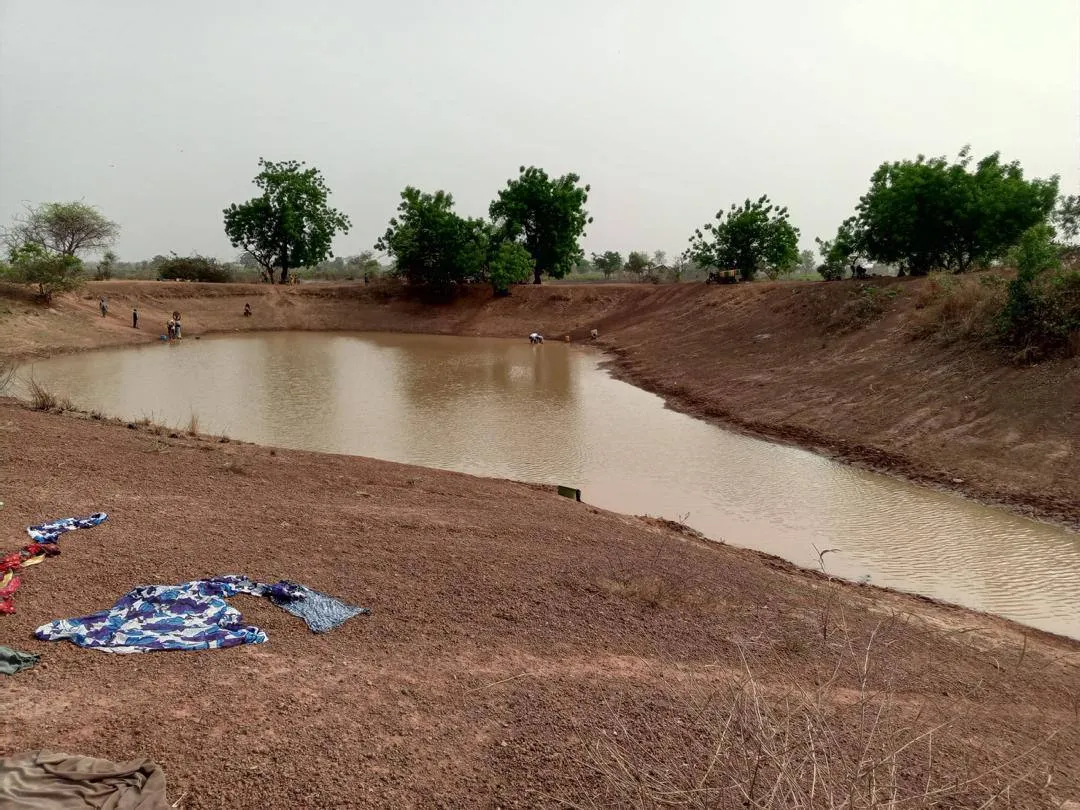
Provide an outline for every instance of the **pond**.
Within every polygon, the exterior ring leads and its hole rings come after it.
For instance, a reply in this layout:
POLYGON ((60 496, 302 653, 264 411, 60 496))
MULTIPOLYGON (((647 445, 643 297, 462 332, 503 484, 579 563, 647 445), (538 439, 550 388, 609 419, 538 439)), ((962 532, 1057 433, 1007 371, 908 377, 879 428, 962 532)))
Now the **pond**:
POLYGON ((195 414, 201 431, 281 447, 354 454, 481 475, 581 488, 584 501, 612 510, 681 520, 714 539, 770 552, 804 566, 819 567, 819 550, 828 573, 932 596, 1080 638, 1080 534, 839 463, 812 453, 735 433, 666 409, 661 398, 610 377, 601 354, 561 343, 417 335, 336 333, 259 333, 63 356, 40 361, 22 372, 85 409, 183 427, 195 414))

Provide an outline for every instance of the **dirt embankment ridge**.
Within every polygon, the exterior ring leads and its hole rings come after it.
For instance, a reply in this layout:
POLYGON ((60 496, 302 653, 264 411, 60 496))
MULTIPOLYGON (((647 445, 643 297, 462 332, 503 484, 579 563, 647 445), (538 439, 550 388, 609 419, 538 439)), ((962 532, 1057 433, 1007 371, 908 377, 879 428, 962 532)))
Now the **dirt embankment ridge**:
POLYGON ((701 285, 552 285, 516 287, 510 297, 494 299, 486 289, 476 289, 449 305, 428 306, 405 298, 396 285, 317 284, 288 287, 130 282, 94 282, 79 294, 63 296, 48 310, 24 300, 0 297, 0 356, 21 357, 145 341, 164 331, 164 323, 172 309, 182 310, 186 335, 255 329, 362 330, 519 337, 539 329, 550 339, 586 340, 595 327, 620 376, 664 396, 673 407, 767 436, 831 453, 846 460, 1002 504, 1029 515, 1080 525, 1080 357, 1032 366, 1010 365, 992 350, 965 341, 923 337, 923 278, 824 284, 779 283, 712 287, 701 285), (879 315, 855 318, 868 287, 885 290, 879 315), (96 301, 101 294, 110 298, 110 317, 99 318, 96 301), (139 332, 130 328, 130 307, 139 306, 143 326, 139 332), (254 316, 242 317, 244 302, 252 303, 254 316))
POLYGON ((0 754, 41 747, 123 760, 149 755, 168 774, 169 798, 183 808, 476 807, 812 807, 947 806, 1072 807, 1080 798, 1080 645, 990 617, 868 587, 837 583, 763 555, 697 539, 668 524, 598 510, 537 487, 361 458, 273 449, 64 414, 39 413, 0 398, 0 554, 27 542, 23 527, 40 519, 108 510, 105 524, 61 538, 62 553, 27 571, 13 615, 0 617, 0 643, 42 654, 42 663, 1 683, 0 754), (296 581, 374 610, 323 636, 264 600, 238 596, 233 603, 270 637, 267 644, 213 651, 116 656, 33 639, 34 628, 50 620, 103 610, 136 584, 177 582, 228 573, 296 581))

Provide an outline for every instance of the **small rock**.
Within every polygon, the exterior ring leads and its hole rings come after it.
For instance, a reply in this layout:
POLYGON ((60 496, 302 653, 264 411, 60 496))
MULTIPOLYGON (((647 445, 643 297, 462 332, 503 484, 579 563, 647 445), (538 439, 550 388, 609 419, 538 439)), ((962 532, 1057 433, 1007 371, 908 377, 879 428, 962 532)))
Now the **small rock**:
POLYGON ((134 423, 129 422, 128 424, 127 422, 127 428, 132 430, 136 430, 138 426, 134 423))
POLYGON ((957 484, 961 484, 965 482, 965 479, 961 478, 953 478, 951 483, 957 484))

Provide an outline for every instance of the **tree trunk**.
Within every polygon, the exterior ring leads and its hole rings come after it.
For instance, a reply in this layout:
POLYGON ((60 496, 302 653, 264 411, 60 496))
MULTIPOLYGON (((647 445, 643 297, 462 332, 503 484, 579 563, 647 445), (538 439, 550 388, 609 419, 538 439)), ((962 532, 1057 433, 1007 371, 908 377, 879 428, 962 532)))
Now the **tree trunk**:
POLYGON ((541 284, 541 280, 542 270, 538 267, 534 267, 534 277, 533 284, 537 285, 541 284))
POLYGON ((288 279, 289 269, 287 265, 283 265, 281 268, 280 275, 279 284, 284 285, 288 283, 288 279))

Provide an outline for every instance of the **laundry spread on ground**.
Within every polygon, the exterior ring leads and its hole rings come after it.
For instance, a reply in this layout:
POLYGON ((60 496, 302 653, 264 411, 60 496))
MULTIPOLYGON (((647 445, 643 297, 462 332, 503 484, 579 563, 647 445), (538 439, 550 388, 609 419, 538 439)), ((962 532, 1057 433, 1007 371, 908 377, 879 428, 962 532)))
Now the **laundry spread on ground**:
POLYGON ((28 527, 27 531, 32 541, 19 552, 12 552, 0 558, 0 614, 10 614, 15 612, 13 596, 21 583, 21 578, 15 572, 37 565, 49 557, 61 553, 58 544, 59 537, 66 532, 93 527, 105 521, 108 515, 102 511, 85 517, 69 517, 28 527))
POLYGON ((40 656, 36 654, 28 653, 13 649, 9 647, 0 645, 0 674, 7 675, 13 675, 23 670, 31 668, 37 664, 40 656))
POLYGON ((150 759, 142 758, 120 763, 91 757, 44 751, 29 751, 0 758, 0 806, 8 810, 39 810, 44 807, 59 810, 85 810, 90 807, 105 810, 167 810, 166 783, 163 770, 150 759))
POLYGON ((354 616, 370 614, 370 609, 349 605, 329 595, 308 588, 296 583, 281 581, 289 587, 271 591, 267 594, 272 601, 291 614, 302 619, 313 632, 322 633, 328 632, 354 616))
POLYGON ((35 630, 35 637, 46 641, 68 640, 80 646, 112 653, 130 653, 167 650, 203 650, 266 642, 267 636, 261 628, 244 624, 240 611, 228 604, 227 599, 238 594, 265 597, 304 620, 313 631, 324 632, 367 610, 350 606, 326 595, 286 581, 270 584, 260 583, 238 574, 172 585, 140 585, 122 597, 112 608, 86 616, 49 622, 35 630))

